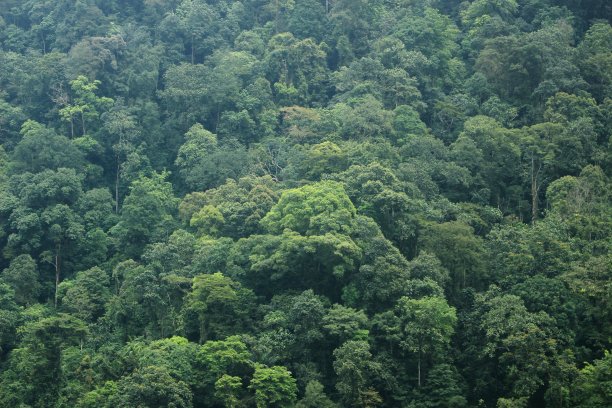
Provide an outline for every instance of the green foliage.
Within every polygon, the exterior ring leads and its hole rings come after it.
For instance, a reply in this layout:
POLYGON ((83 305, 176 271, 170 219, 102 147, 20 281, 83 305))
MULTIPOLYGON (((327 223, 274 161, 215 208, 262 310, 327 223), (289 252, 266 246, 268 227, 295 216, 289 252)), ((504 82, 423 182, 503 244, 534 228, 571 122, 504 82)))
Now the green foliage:
POLYGON ((12 407, 466 407, 609 407, 609 353, 612 335, 611 234, 612 35, 610 7, 606 1, 490 0, 245 0, 241 1, 169 0, 3 0, 0 15, 0 406, 12 407))
POLYGON ((378 405, 382 401, 376 390, 371 387, 373 378, 382 368, 379 363, 371 361, 372 357, 368 343, 364 341, 354 340, 350 340, 334 351, 334 369, 338 377, 336 384, 336 388, 340 394, 343 402, 347 406, 357 406, 361 407, 378 405), (373 404, 374 400, 378 402, 373 404))
POLYGON ((84 154, 75 146, 75 141, 71 141, 67 138, 56 134, 53 130, 45 127, 39 123, 29 120, 21 126, 21 132, 22 137, 15 147, 12 157, 12 163, 11 168, 14 173, 22 173, 27 171, 36 173, 46 169, 55 170, 62 168, 73 168, 78 170, 82 170, 84 166, 84 154))
POLYGON ((188 384, 193 382, 194 373, 193 362, 197 353, 197 346, 183 337, 173 336, 173 337, 155 341, 148 344, 138 341, 129 342, 122 352, 122 357, 131 364, 142 369, 151 366, 162 368, 175 378, 188 384))
POLYGON ((276 202, 278 198, 272 180, 268 177, 246 177, 236 181, 228 179, 226 183, 217 188, 208 190, 204 193, 196 192, 187 195, 182 201, 179 207, 179 215, 181 219, 191 222, 195 214, 205 207, 209 207, 208 211, 218 219, 217 210, 223 218, 223 224, 217 223, 218 233, 222 236, 228 236, 236 239, 250 235, 260 230, 259 222, 276 202))
POLYGON ((30 305, 35 303, 40 290, 40 285, 38 281, 38 272, 37 264, 31 256, 25 254, 16 257, 12 260, 10 266, 2 272, 2 280, 12 287, 15 293, 15 302, 22 305, 30 305))
POLYGON ((11 355, 10 368, 3 376, 2 381, 6 386, 2 388, 8 390, 8 395, 3 392, 2 399, 7 403, 18 403, 31 404, 37 406, 44 406, 57 400, 60 387, 56 379, 63 377, 61 362, 62 351, 69 345, 82 343, 88 331, 84 322, 70 315, 64 314, 59 314, 25 324, 20 329, 23 339, 22 346, 19 351, 11 355), (19 387, 19 382, 26 385, 19 387))
POLYGON ((169 234, 174 223, 173 215, 175 214, 178 201, 173 194, 171 183, 165 181, 168 176, 167 172, 160 174, 155 174, 151 177, 141 177, 133 182, 130 188, 130 193, 126 198, 122 208, 120 221, 111 229, 111 234, 115 236, 119 245, 124 248, 124 253, 130 256, 138 256, 143 246, 156 240, 160 239, 169 234))
POLYGON ((255 401, 258 408, 271 406, 280 407, 289 407, 295 404, 297 392, 297 387, 294 379, 289 371, 284 367, 278 366, 268 367, 257 365, 252 379, 249 385, 249 389, 253 390, 255 394, 255 401))
POLYGON ((225 221, 221 212, 215 207, 210 205, 206 205, 193 215, 190 221, 190 225, 197 228, 199 233, 202 235, 214 236, 218 235, 220 229, 222 228, 225 221))
POLYGON ((107 97, 99 97, 94 94, 101 82, 99 80, 89 81, 86 76, 80 75, 70 83, 73 95, 73 103, 59 110, 58 112, 62 120, 70 123, 71 139, 75 137, 75 120, 79 120, 82 130, 82 137, 87 134, 86 122, 98 119, 99 115, 98 109, 104 109, 112 104, 113 100, 107 97))
POLYGON ((6 348, 14 346, 16 330, 20 322, 19 309, 14 299, 15 293, 13 289, 8 285, 0 281, 0 300, 1 304, 0 315, 0 320, 2 324, 0 331, 0 343, 1 351, 4 351, 6 348))
POLYGON ((578 48, 579 58, 578 63, 585 78, 592 90, 594 96, 601 100, 610 96, 610 86, 612 78, 612 61, 609 51, 612 38, 612 29, 609 23, 601 21, 593 24, 588 30, 578 48))
POLYGON ((283 192, 279 201, 261 221, 265 229, 272 233, 280 233, 286 228, 304 235, 316 235, 328 233, 344 233, 348 232, 356 212, 355 208, 346 194, 342 185, 331 181, 326 181, 283 192))
POLYGON ((482 263, 482 255, 484 250, 482 242, 479 238, 473 235, 473 228, 458 221, 452 221, 446 223, 429 225, 423 234, 423 247, 436 255, 451 274, 452 285, 449 289, 456 293, 469 285, 478 287, 482 285, 485 271, 482 263))
POLYGON ((62 308, 68 312, 85 321, 91 321, 103 316, 105 309, 105 305, 110 296, 109 287, 109 276, 101 268, 95 267, 86 271, 79 272, 74 280, 65 281, 59 286, 62 308))
POLYGON ((249 313, 252 307, 253 296, 251 291, 244 288, 238 283, 218 272, 210 275, 198 275, 193 280, 192 290, 187 297, 184 304, 185 324, 185 330, 192 337, 197 332, 200 344, 209 339, 218 339, 235 333, 239 330, 244 330, 249 322, 249 313))
POLYGON ((204 374, 204 381, 213 384, 226 373, 241 373, 252 365, 250 358, 250 354, 247 349, 246 345, 242 342, 238 336, 230 336, 223 340, 215 341, 209 341, 200 347, 196 355, 197 364, 201 366, 204 374))
POLYGON ((322 384, 317 381, 312 381, 307 384, 304 397, 297 403, 296 407, 303 408, 332 408, 337 407, 327 396, 324 392, 324 388, 322 384))
POLYGON ((426 406, 437 407, 463 407, 467 406, 467 399, 463 396, 465 392, 462 386, 461 379, 457 371, 452 365, 446 364, 439 364, 432 367, 427 376, 426 383, 423 388, 423 392, 426 397, 426 406))
POLYGON ((611 361, 611 356, 609 352, 606 352, 603 358, 595 361, 593 365, 588 364, 581 370, 577 379, 575 391, 572 396, 573 403, 578 407, 590 407, 605 406, 612 402, 612 397, 609 390, 612 372, 611 361))
POLYGON ((114 391, 109 397, 106 403, 108 407, 131 407, 135 406, 188 408, 192 407, 192 395, 188 386, 184 382, 175 380, 168 372, 161 368, 150 366, 142 369, 134 371, 131 375, 123 377, 117 381, 114 391))
POLYGON ((238 404, 238 394, 242 386, 242 382, 240 378, 223 374, 215 383, 215 395, 218 399, 222 401, 225 407, 232 408, 236 407, 238 404))
POLYGON ((417 378, 418 386, 421 387, 421 358, 434 355, 448 347, 457 319, 455 309, 447 304, 446 299, 433 297, 425 297, 421 299, 411 299, 404 297, 399 300, 395 312, 398 319, 400 338, 399 346, 404 350, 417 355, 417 378))
POLYGON ((364 312, 345 307, 336 303, 329 311, 327 315, 323 319, 323 328, 332 336, 339 338, 341 343, 347 340, 355 339, 366 331, 368 324, 368 319, 364 312))
POLYGON ((558 353, 556 349, 563 346, 563 340, 556 338, 552 320, 543 310, 536 313, 529 312, 525 307, 522 300, 515 295, 500 294, 498 288, 492 286, 486 294, 477 295, 474 311, 468 320, 471 327, 473 317, 479 316, 477 332, 483 336, 479 351, 473 350, 476 364, 487 366, 487 361, 492 361, 498 365, 501 374, 499 385, 504 388, 503 398, 510 397, 509 404, 528 400, 555 372, 557 363, 552 356, 558 353))

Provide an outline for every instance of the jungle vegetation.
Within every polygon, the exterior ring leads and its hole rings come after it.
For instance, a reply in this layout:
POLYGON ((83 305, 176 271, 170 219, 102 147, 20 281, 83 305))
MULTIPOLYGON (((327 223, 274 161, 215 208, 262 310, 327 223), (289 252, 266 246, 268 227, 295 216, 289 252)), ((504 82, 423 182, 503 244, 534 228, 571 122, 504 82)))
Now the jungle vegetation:
POLYGON ((603 0, 1 0, 0 5, 0 408, 400 407, 404 408, 612 407, 612 145, 612 2, 603 0))

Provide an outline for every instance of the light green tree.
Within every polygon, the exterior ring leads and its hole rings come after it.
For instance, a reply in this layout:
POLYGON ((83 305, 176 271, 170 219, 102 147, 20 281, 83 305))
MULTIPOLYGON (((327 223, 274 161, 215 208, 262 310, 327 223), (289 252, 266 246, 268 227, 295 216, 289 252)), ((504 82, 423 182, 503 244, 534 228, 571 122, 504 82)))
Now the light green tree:
POLYGON ((255 395, 255 400, 257 408, 274 407, 291 407, 295 405, 297 394, 297 387, 296 382, 289 371, 285 367, 279 366, 267 367, 263 365, 256 365, 254 373, 248 388, 253 391, 255 395))
POLYGON ((436 297, 426 297, 419 299, 411 299, 403 296, 398 302, 395 312, 400 320, 401 339, 400 347, 408 352, 417 354, 417 383, 420 388, 422 384, 421 371, 421 365, 423 358, 432 356, 439 352, 444 352, 450 343, 451 336, 453 335, 457 319, 455 308, 449 306, 445 299, 436 297))
POLYGON ((74 126, 75 118, 80 119, 82 130, 82 135, 86 135, 87 131, 86 124, 87 120, 97 120, 101 112, 109 107, 113 102, 112 98, 96 96, 96 92, 101 82, 97 80, 90 81, 87 77, 81 75, 70 82, 73 95, 72 103, 70 103, 59 111, 60 116, 63 121, 69 122, 71 131, 71 138, 75 138, 75 130, 74 126))

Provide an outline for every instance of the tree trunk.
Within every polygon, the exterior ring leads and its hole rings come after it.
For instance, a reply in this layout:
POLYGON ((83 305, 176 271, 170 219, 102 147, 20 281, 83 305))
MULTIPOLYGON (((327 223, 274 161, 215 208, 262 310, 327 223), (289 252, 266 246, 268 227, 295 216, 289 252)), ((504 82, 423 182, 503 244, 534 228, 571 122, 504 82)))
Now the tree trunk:
POLYGON ((118 155, 117 158, 116 178, 115 183, 115 202, 116 200, 115 207, 115 213, 118 213, 119 207, 119 192, 120 172, 120 163, 118 155))
POLYGON ((60 279, 61 267, 60 263, 61 261, 60 254, 61 248, 61 244, 58 244, 56 249, 55 264, 55 286, 54 303, 54 307, 57 308, 58 300, 58 290, 60 279))
POLYGON ((418 387, 421 387, 421 352, 419 348, 418 359, 418 387))
POLYGON ((532 209, 531 213, 532 219, 532 224, 534 224, 538 217, 538 197, 540 186, 538 182, 539 175, 541 168, 541 163, 538 163, 538 170, 535 169, 535 157, 532 156, 531 161, 531 185, 532 205, 532 209))
POLYGON ((85 123, 84 116, 84 112, 81 112, 81 117, 83 133, 83 137, 86 133, 85 123))
POLYGON ((275 21, 275 33, 278 33, 278 27, 279 11, 279 7, 278 0, 275 1, 276 6, 275 21))

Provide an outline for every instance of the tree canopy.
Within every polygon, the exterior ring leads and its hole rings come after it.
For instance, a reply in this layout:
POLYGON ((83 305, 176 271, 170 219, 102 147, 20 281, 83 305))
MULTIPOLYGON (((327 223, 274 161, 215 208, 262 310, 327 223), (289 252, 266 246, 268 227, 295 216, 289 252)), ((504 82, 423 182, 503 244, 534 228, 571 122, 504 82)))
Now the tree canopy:
POLYGON ((95 407, 189 408, 480 407, 611 407, 612 374, 612 2, 600 0, 0 0, 0 407, 36 408, 95 407))

